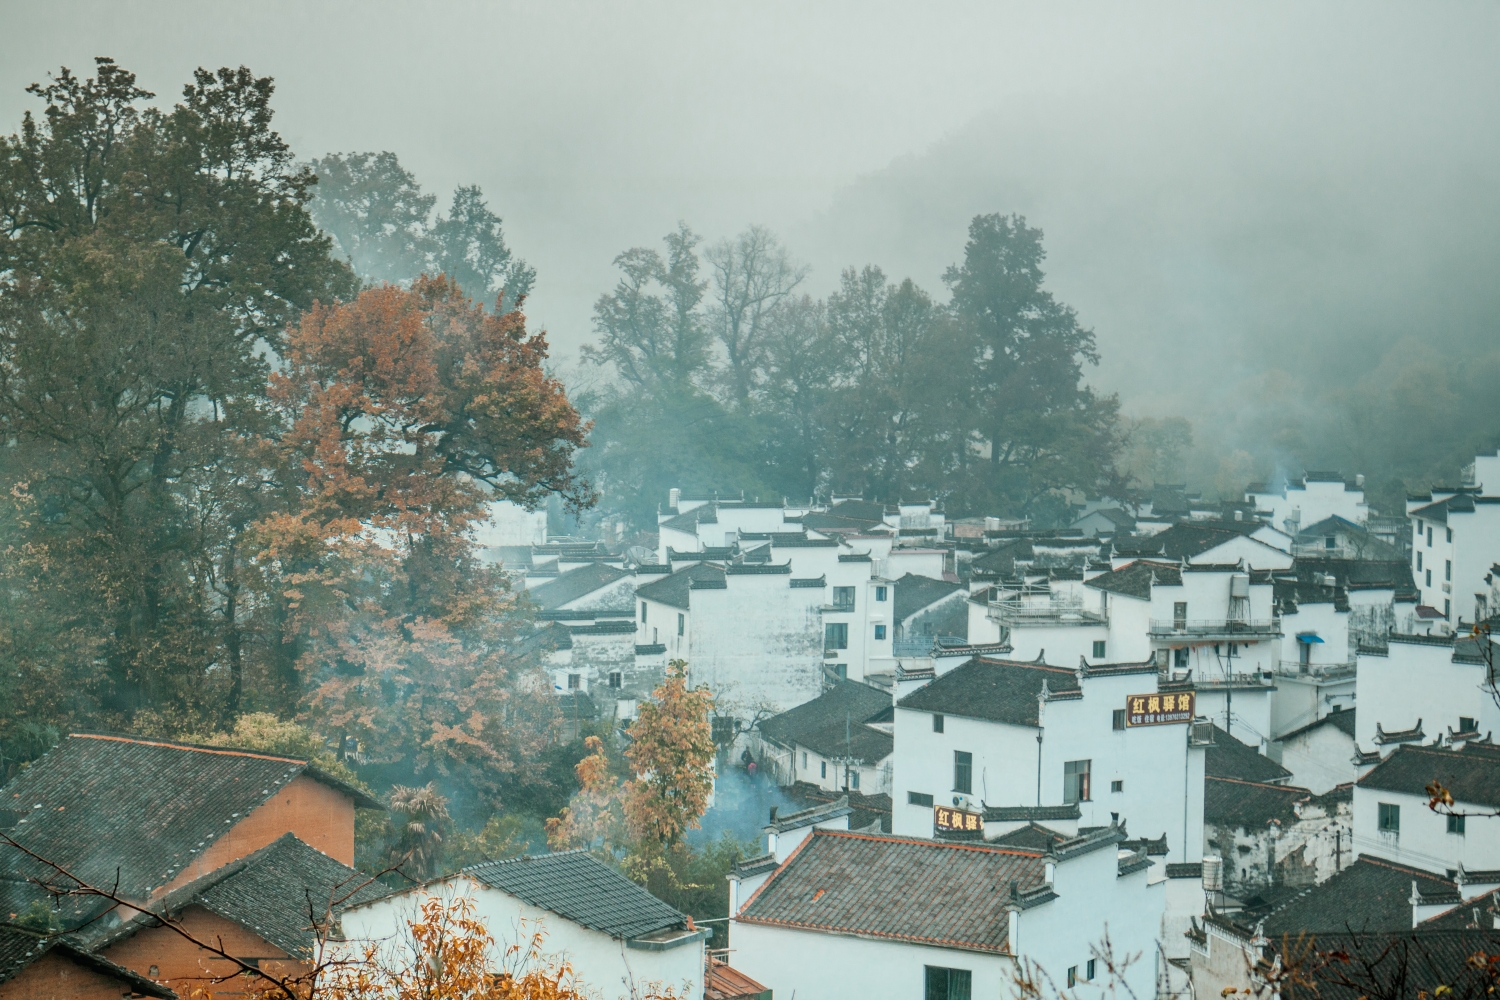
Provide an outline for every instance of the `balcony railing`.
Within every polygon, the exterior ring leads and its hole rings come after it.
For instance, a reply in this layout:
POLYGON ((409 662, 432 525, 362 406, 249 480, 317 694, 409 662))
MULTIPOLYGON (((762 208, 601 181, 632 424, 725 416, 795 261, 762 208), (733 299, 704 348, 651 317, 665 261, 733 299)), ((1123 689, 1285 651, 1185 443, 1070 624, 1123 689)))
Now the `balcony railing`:
POLYGON ((1275 619, 1152 619, 1149 626, 1150 634, 1153 638, 1211 639, 1220 637, 1232 640, 1238 638, 1263 638, 1280 634, 1280 622, 1275 619))
POLYGON ((1039 600, 1015 598, 990 602, 987 617, 1007 627, 1021 627, 1041 625, 1108 625, 1108 616, 1097 611, 1085 610, 1081 601, 1062 599, 1039 600))
POLYGON ((1327 680, 1337 680, 1355 676, 1357 665, 1355 661, 1340 663, 1302 663, 1298 661, 1281 660, 1276 664, 1275 673, 1282 676, 1327 680))

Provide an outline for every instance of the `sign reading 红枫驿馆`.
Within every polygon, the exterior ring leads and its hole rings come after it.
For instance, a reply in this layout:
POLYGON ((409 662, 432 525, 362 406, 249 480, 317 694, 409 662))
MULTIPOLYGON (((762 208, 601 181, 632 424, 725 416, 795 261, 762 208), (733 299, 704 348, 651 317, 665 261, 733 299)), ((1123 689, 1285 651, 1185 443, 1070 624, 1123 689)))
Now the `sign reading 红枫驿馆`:
POLYGON ((1128 727, 1182 723, 1191 721, 1194 715, 1195 692, 1185 692, 1130 695, 1127 700, 1126 723, 1128 727))
POLYGON ((934 810, 934 825, 937 830, 946 831, 983 831, 983 814, 942 806, 936 806, 934 810))

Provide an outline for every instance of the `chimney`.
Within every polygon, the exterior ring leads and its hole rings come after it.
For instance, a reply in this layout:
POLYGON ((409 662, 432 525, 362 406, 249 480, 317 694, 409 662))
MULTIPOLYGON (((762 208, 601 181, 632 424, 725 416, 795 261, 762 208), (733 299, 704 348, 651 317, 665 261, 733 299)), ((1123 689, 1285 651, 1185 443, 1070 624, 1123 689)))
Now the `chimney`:
POLYGON ((1355 476, 1355 484, 1357 488, 1363 490, 1365 482, 1365 477, 1362 473, 1355 476))
POLYGON ((1243 511, 1236 509, 1234 519, 1237 521, 1243 521, 1243 511))
POLYGON ((680 488, 671 488, 669 491, 669 508, 674 510, 678 509, 680 500, 681 492, 680 488))

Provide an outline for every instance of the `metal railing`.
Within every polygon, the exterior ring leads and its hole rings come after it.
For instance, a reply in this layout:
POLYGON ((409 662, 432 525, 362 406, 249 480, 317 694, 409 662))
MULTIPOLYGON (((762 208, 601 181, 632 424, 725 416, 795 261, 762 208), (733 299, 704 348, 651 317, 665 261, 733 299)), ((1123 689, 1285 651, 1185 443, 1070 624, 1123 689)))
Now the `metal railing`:
POLYGON ((1304 663, 1294 660, 1279 660, 1275 668, 1275 673, 1282 676, 1327 679, 1337 679, 1355 676, 1357 665, 1356 661, 1336 663, 1304 663))
POLYGON ((988 618, 1006 626, 1019 626, 1047 624, 1108 625, 1108 616, 1098 611, 1086 610, 1081 601, 1062 598, 1036 599, 1012 598, 989 602, 988 618))
POLYGON ((1234 637, 1239 636, 1267 636, 1279 634, 1280 624, 1277 619, 1152 619, 1148 628, 1152 636, 1200 638, 1218 636, 1234 637))

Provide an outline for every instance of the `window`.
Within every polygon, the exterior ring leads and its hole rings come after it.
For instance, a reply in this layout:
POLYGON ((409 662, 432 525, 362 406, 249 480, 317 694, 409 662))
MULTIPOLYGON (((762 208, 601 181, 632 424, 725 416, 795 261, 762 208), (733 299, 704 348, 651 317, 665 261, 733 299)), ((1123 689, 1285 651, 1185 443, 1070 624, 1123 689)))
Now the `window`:
POLYGON ((609 674, 608 683, 609 688, 619 690, 622 686, 622 672, 615 671, 609 674))
POLYGON ((1178 647, 1173 650, 1174 656, 1174 664, 1176 667, 1185 668, 1189 666, 1189 647, 1178 647))
POLYGON ((1445 560, 1445 580, 1450 581, 1452 580, 1452 564, 1451 560, 1445 560))
MULTIPOLYGON (((1123 793, 1123 780, 1113 780, 1111 783, 1111 793, 1123 793)), ((1092 972, 1090 977, 1092 979, 1092 972)))
POLYGON ((1446 529, 1446 541, 1450 544, 1453 540, 1453 533, 1451 527, 1446 529))
POLYGON ((569 690, 577 690, 581 689, 581 675, 576 673, 571 673, 568 675, 567 686, 569 690))
POLYGON ((1178 630, 1182 630, 1186 628, 1187 614, 1187 602, 1174 602, 1173 607, 1173 615, 1174 629, 1178 630))
POLYGON ((834 675, 841 680, 847 679, 847 664, 837 663, 833 667, 834 675))
POLYGON ((1068 987, 1075 987, 1078 981, 1078 966, 1072 966, 1067 969, 1066 979, 1068 987))
POLYGON ((1450 617, 1451 609, 1451 600, 1445 598, 1443 612, 1445 619, 1450 617))
POLYGON ((941 714, 934 714, 932 718, 932 731, 936 733, 944 733, 945 717, 941 714))
POLYGON ((1325 536, 1325 550, 1334 550, 1336 547, 1336 536, 1325 536))
POLYGON ((887 599, 887 588, 884 586, 877 586, 875 589, 875 600, 878 602, 885 602, 887 599))
POLYGON ((1092 643, 1093 657, 1097 660, 1101 660, 1105 658, 1106 654, 1106 641, 1102 640, 1097 640, 1092 643))
POLYGON ((1426 530, 1426 541, 1428 549, 1432 547, 1433 539, 1433 529, 1429 526, 1426 530))
POLYGON ((645 602, 641 602, 640 609, 640 619, 643 624, 647 621, 647 605, 645 602))
POLYGON ((1468 717, 1459 717, 1459 733, 1476 732, 1478 728, 1476 719, 1468 717))
POLYGON ((1432 573, 1430 569, 1425 571, 1425 586, 1430 587, 1432 584, 1432 573))
POLYGON ((808 756, 805 751, 801 753, 802 765, 802 769, 806 770, 808 765, 808 756))
POLYGON ((833 587, 833 606, 839 611, 853 611, 855 604, 855 587, 833 587))
POLYGON ((659 630, 653 626, 652 631, 652 644, 655 645, 659 644, 659 630))
POLYGON ((848 648, 848 623, 825 623, 825 650, 842 650, 848 648))
POLYGON ((886 637, 886 626, 883 624, 878 624, 874 626, 874 636, 875 640, 884 640, 886 637))
POLYGON ((1126 714, 1124 709, 1114 709, 1112 719, 1112 729, 1118 731, 1126 729, 1126 714))
POLYGON ((1446 817, 1447 823, 1447 833, 1463 835, 1465 832, 1465 821, 1466 817, 1459 815, 1450 815, 1446 817))
POLYGON ((1089 959, 1086 964, 1086 973, 1085 977, 1087 981, 1091 981, 1095 978, 1096 966, 1096 959, 1089 959))
POLYGON ((685 635, 685 614, 679 613, 677 616, 677 635, 680 637, 685 635))
POLYGON ((851 770, 849 776, 849 787, 854 790, 858 790, 860 787, 860 775, 858 770, 851 770))
POLYGON ((933 806, 934 800, 932 795, 913 791, 908 791, 908 803, 912 805, 927 807, 933 806))
POLYGON ((820 778, 827 778, 827 761, 820 761, 820 778))
POLYGON ((1423 569, 1423 553, 1419 551, 1416 554, 1416 567, 1419 574, 1423 569))
POLYGON ((953 790, 959 792, 967 794, 972 792, 972 754, 964 751, 954 751, 954 773, 953 790))
POLYGON ((1400 827, 1400 805, 1385 803, 1378 803, 1378 828, 1380 832, 1399 833, 1400 827))
POLYGON ((1064 782, 1063 797, 1065 805, 1090 800, 1090 760, 1066 761, 1064 767, 1064 782))
POLYGON ((971 1000, 972 974, 970 970, 964 970, 925 966, 925 1000, 971 1000))

